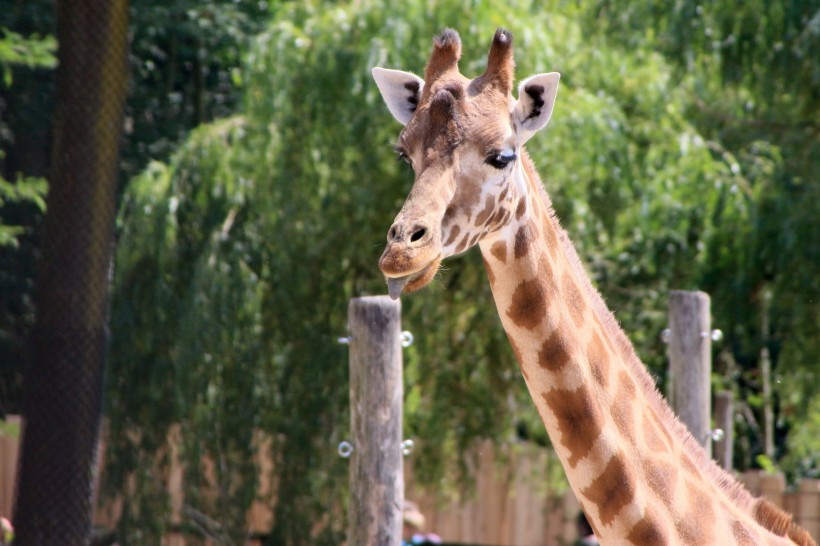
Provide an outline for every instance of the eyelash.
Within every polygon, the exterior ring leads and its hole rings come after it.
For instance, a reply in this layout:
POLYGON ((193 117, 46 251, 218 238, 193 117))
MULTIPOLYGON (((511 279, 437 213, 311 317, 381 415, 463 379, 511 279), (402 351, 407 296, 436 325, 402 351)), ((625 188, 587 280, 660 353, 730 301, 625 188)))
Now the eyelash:
POLYGON ((398 147, 394 147, 394 150, 397 155, 398 160, 402 161, 412 166, 412 161, 406 151, 402 148, 398 147))
POLYGON ((486 162, 490 165, 497 169, 503 169, 513 162, 518 157, 514 153, 510 155, 504 155, 500 152, 495 152, 487 158, 486 162))

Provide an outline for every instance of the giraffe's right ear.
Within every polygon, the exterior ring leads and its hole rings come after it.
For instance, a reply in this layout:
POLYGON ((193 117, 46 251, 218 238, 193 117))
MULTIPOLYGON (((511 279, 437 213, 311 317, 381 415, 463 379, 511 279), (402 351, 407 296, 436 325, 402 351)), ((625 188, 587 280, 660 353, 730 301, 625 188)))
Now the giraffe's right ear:
POLYGON ((383 98, 389 110, 396 120, 404 125, 408 123, 416 109, 425 81, 412 73, 376 67, 372 69, 372 74, 383 98))

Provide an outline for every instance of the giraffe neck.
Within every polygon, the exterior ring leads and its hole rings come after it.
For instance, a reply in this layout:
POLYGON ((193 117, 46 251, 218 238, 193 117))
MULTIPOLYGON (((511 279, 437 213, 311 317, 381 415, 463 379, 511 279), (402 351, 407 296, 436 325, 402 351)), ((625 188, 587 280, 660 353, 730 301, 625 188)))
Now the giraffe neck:
POLYGON ((669 409, 631 345, 585 273, 571 243, 553 215, 548 198, 526 153, 522 151, 522 159, 515 173, 518 204, 512 223, 481 241, 480 245, 498 311, 531 395, 575 493, 602 544, 729 544, 749 542, 776 543, 783 538, 770 534, 754 521, 755 499, 713 463, 669 409))

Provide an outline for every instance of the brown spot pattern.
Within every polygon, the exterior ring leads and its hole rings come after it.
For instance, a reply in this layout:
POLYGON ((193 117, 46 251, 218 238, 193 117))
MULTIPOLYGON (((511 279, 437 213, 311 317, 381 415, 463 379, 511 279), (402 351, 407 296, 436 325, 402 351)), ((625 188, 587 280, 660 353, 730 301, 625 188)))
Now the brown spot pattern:
POLYGON ((702 546, 714 544, 715 513, 710 496, 702 490, 690 483, 687 484, 688 501, 692 510, 680 518, 676 518, 675 526, 679 536, 684 544, 695 546, 702 546))
POLYGON ((732 525, 732 529, 735 540, 737 542, 737 546, 757 546, 758 542, 754 539, 746 527, 739 521, 735 521, 732 525))
POLYGON ((558 372, 566 366, 570 360, 570 356, 567 345, 567 340, 557 329, 544 341, 538 355, 538 362, 541 367, 554 372, 558 372))
POLYGON ((509 342, 511 346, 512 351, 522 373, 525 379, 528 381, 529 377, 522 365, 523 361, 523 355, 519 347, 513 339, 508 335, 507 337, 509 342))
POLYGON ((516 208, 515 215, 517 220, 520 220, 526 210, 527 205, 527 201, 525 196, 520 198, 519 202, 516 208))
POLYGON ((553 227, 552 227, 548 221, 544 221, 542 231, 544 237, 545 245, 548 249, 552 260, 557 261, 558 257, 558 240, 553 227))
POLYGON ((519 259, 525 256, 529 251, 531 243, 531 231, 528 223, 520 226, 515 235, 514 248, 514 255, 515 259, 519 259))
POLYGON ((469 242, 470 237, 469 234, 465 234, 464 238, 462 240, 456 247, 454 251, 457 254, 462 252, 466 249, 469 242))
POLYGON ((655 452, 667 452, 668 448, 662 437, 656 427, 656 419, 653 419, 654 412, 650 407, 643 415, 643 429, 644 439, 649 450, 655 452))
POLYGON ((672 437, 670 433, 667 429, 662 419, 654 411, 650 414, 658 430, 663 438, 665 439, 667 446, 673 446, 674 444, 672 437))
POLYGON ((636 392, 636 387, 633 381, 626 371, 621 370, 618 375, 619 387, 628 398, 634 399, 636 392))
POLYGON ((581 491, 583 495, 597 506, 600 520, 605 526, 613 522, 616 516, 622 509, 633 501, 636 487, 634 478, 629 469, 624 463, 622 454, 616 454, 609 461, 601 474, 593 480, 589 487, 581 491))
POLYGON ((444 246, 448 246, 452 244, 456 239, 460 232, 460 230, 459 226, 455 225, 456 226, 453 226, 448 236, 447 240, 444 244, 444 246))
POLYGON ((493 285, 495 282, 496 277, 494 272, 491 266, 487 260, 482 257, 483 263, 487 272, 488 278, 491 285, 493 285))
POLYGON ((487 227, 491 230, 498 229, 496 228, 502 224, 500 222, 504 215, 505 209, 499 208, 492 214, 490 218, 487 222, 487 227))
POLYGON ((703 528, 701 523, 690 519, 687 517, 683 517, 675 521, 675 527, 682 544, 694 546, 703 546, 714 543, 706 539, 703 532, 703 528))
POLYGON ((511 346, 512 351, 516 360, 519 364, 523 361, 522 358, 522 353, 520 349, 515 340, 508 336, 508 340, 511 346))
POLYGON ((546 314, 547 309, 545 298, 545 291, 544 287, 536 277, 535 279, 522 281, 515 289, 512 296, 510 305, 506 312, 509 318, 518 326, 531 330, 540 324, 546 314))
POLYGON ((499 203, 503 203, 507 195, 509 190, 509 186, 506 186, 501 192, 499 195, 498 200, 499 203))
POLYGON ((587 386, 581 385, 578 389, 574 390, 553 389, 542 395, 548 406, 557 419, 560 436, 560 442, 570 453, 568 463, 573 469, 580 460, 588 454, 602 430, 603 420, 600 408, 593 404, 594 399, 587 386))
POLYGON ((485 206, 483 210, 476 215, 475 224, 477 226, 483 226, 495 207, 495 201, 494 196, 488 195, 485 201, 485 206))
POLYGON ((676 481, 677 481, 677 470, 671 464, 655 459, 649 458, 644 460, 642 465, 644 474, 647 482, 650 488, 660 499, 664 506, 668 507, 672 505, 676 481))
POLYGON ((494 257, 502 263, 506 263, 507 250, 507 246, 505 241, 496 241, 491 247, 490 251, 493 257, 494 257))
POLYGON ((502 225, 507 223, 509 220, 511 216, 511 214, 510 210, 505 209, 502 217, 500 222, 502 225))
POLYGON ((634 411, 635 407, 634 401, 628 397, 623 395, 620 389, 614 400, 611 410, 613 419, 618 429, 626 441, 630 444, 635 444, 636 442, 634 411))
POLYGON ((509 211, 505 209, 501 208, 496 211, 492 216, 487 225, 488 231, 494 231, 499 229, 506 224, 506 221, 509 217, 509 211))
POLYGON ((636 420, 634 415, 635 407, 634 400, 635 389, 634 384, 626 372, 622 370, 618 375, 618 383, 615 398, 611 410, 612 417, 617 427, 625 439, 631 444, 636 444, 635 424, 636 420))
POLYGON ((683 453, 680 458, 680 462, 686 472, 700 480, 700 473, 698 469, 692 462, 687 454, 683 453))
POLYGON ((452 220, 452 218, 455 214, 455 208, 452 204, 446 208, 444 215, 442 219, 442 224, 445 225, 449 224, 452 220))
POLYGON ((608 380, 609 364, 608 357, 600 337, 595 331, 587 348, 587 357, 592 375, 595 381, 604 388, 608 385, 608 380))
POLYGON ((562 287, 564 300, 566 301, 568 310, 572 319, 579 328, 583 327, 584 321, 584 313, 586 306, 581 292, 569 271, 565 271, 562 277, 562 287))
POLYGON ((662 529, 654 517, 646 514, 633 528, 627 537, 628 540, 637 546, 666 546, 669 542, 662 529))

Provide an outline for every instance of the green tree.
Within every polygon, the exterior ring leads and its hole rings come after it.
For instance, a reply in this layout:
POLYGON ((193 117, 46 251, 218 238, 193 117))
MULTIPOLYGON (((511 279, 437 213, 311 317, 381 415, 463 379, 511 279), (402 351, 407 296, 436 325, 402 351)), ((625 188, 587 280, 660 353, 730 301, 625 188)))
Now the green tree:
MULTIPOLYGON (((22 366, 22 339, 33 321, 33 306, 30 298, 33 275, 33 261, 32 242, 34 230, 44 212, 47 183, 44 178, 28 176, 18 172, 13 174, 10 181, 4 175, 8 170, 5 165, 6 148, 13 136, 4 118, 5 102, 0 94, 0 273, 0 364, 0 417, 7 411, 18 411, 16 392, 19 388, 22 366)), ((13 68, 22 66, 32 69, 52 69, 55 65, 55 41, 52 37, 24 36, 0 27, 0 69, 4 78, 0 87, 7 92, 13 84, 13 68)))
POLYGON ((132 90, 129 99, 126 127, 127 132, 122 169, 128 176, 136 175, 150 160, 166 160, 193 127, 234 113, 240 97, 242 54, 247 51, 249 38, 261 31, 269 17, 269 1, 236 0, 132 0, 131 5, 131 25, 133 36, 130 52, 132 90))
MULTIPOLYGON (((11 87, 14 79, 13 67, 22 66, 32 69, 53 69, 56 63, 55 53, 56 43, 52 36, 40 37, 36 35, 25 37, 20 34, 0 27, 0 65, 3 87, 7 90, 11 87)), ((8 204, 33 203, 41 212, 44 208, 45 183, 43 179, 18 176, 16 182, 10 182, 1 175, 7 170, 0 167, 0 204, 4 213, 0 220, 0 247, 19 247, 18 237, 27 231, 25 226, 5 223, 4 219, 13 214, 8 209, 8 204)), ((5 155, 5 148, 11 138, 10 129, 1 116, 5 109, 5 103, 0 96, 0 151, 0 166, 2 167, 5 155)))
MULTIPOLYGON (((599 285, 650 368, 663 382, 665 365, 659 334, 666 322, 666 294, 670 288, 704 288, 712 291, 717 323, 727 331, 727 355, 739 355, 760 330, 750 318, 741 323, 737 303, 749 300, 755 285, 747 281, 745 234, 760 218, 762 200, 753 198, 769 170, 781 168, 781 152, 760 144, 749 159, 695 122, 705 81, 717 97, 722 80, 704 79, 696 69, 684 72, 662 47, 671 31, 647 24, 646 36, 637 39, 599 23, 606 13, 598 3, 485 2, 406 2, 399 12, 376 0, 345 5, 309 2, 279 4, 268 29, 256 38, 245 60, 242 114, 199 127, 166 163, 153 163, 128 187, 121 212, 113 313, 112 367, 109 394, 109 492, 126 491, 128 475, 139 477, 126 499, 122 529, 123 542, 156 541, 168 522, 158 454, 177 423, 184 432, 180 456, 187 464, 186 498, 191 507, 223 523, 227 534, 242 535, 244 511, 257 493, 252 451, 264 439, 270 440, 276 473, 274 544, 337 544, 343 535, 346 464, 335 455, 335 445, 347 436, 347 367, 344 348, 334 342, 344 331, 345 304, 351 296, 385 292, 375 265, 390 221, 413 179, 392 157, 390 146, 399 129, 381 103, 368 71, 376 65, 422 71, 434 33, 465 18, 472 24, 462 29, 465 74, 481 73, 490 35, 500 23, 515 31, 519 76, 556 69, 564 75, 550 131, 528 145, 561 217, 599 285), (205 455, 218 463, 210 476, 196 464, 205 455), (215 483, 223 495, 212 498, 200 492, 203 483, 215 483)), ((477 251, 449 263, 430 290, 405 300, 404 322, 417 338, 406 354, 406 432, 417 440, 416 475, 450 491, 460 488, 468 474, 464 455, 477 439, 488 437, 504 445, 520 435, 547 442, 502 334, 477 251)), ((779 351, 780 363, 789 349, 799 355, 796 371, 818 352, 810 343, 779 351)), ((799 263, 808 263, 812 253, 800 251, 799 263)))
MULTIPOLYGON (((689 82, 684 111, 705 140, 713 155, 732 166, 723 191, 734 192, 744 211, 732 221, 728 202, 717 209, 716 230, 708 242, 708 257, 698 273, 698 284, 712 294, 715 322, 729 334, 718 364, 723 383, 734 388, 741 402, 750 405, 737 448, 739 466, 747 466, 761 452, 777 461, 790 449, 805 452, 796 443, 783 441, 792 426, 801 428, 800 438, 808 438, 805 427, 817 421, 811 401, 820 386, 817 360, 820 350, 820 242, 816 226, 820 188, 820 18, 815 3, 802 1, 783 3, 719 1, 709 3, 681 2, 675 4, 598 0, 584 18, 590 33, 602 32, 623 47, 652 48, 670 60, 675 77, 689 82), (774 399, 761 397, 762 382, 771 380, 774 399), (764 360, 771 360, 771 378, 766 379, 764 360), (767 410, 773 413, 768 431, 764 416, 767 410)), ((817 474, 820 463, 816 451, 796 465, 794 456, 785 458, 785 469, 794 477, 806 472, 817 474)))
MULTIPOLYGON (((54 3, 50 0, 0 0, 0 134, 0 306, 0 402, 0 408, 19 412, 19 378, 26 359, 22 347, 35 316, 32 293, 39 248, 45 193, 45 178, 49 173, 49 143, 54 90, 53 69, 55 64, 54 3)), ((247 50, 249 38, 264 26, 270 8, 268 2, 223 0, 195 1, 132 0, 130 9, 131 45, 129 57, 131 80, 120 169, 124 180, 142 170, 151 159, 165 160, 192 128, 204 122, 233 113, 238 103, 241 85, 240 66, 242 53, 247 50)))

